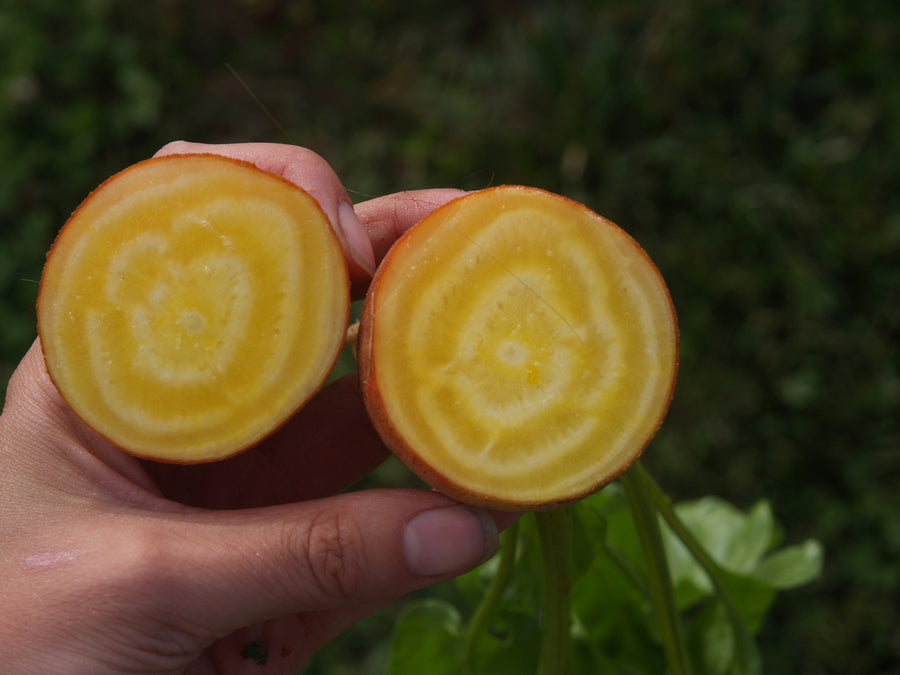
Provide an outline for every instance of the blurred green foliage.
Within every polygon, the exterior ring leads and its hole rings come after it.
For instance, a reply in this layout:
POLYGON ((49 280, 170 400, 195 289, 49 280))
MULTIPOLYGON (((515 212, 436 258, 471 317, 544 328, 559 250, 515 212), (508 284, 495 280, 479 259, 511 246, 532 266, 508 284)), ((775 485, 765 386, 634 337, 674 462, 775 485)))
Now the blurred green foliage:
MULTIPOLYGON (((533 184, 580 200, 624 227, 648 250, 670 284, 682 327, 682 366, 673 409, 644 462, 678 499, 715 493, 746 507, 766 497, 793 540, 816 537, 826 546, 823 580, 778 602, 760 640, 769 672, 891 672, 900 664, 900 572, 900 171, 900 5, 890 0, 850 1, 594 0, 469 3, 427 0, 411 5, 380 0, 353 3, 262 0, 118 3, 108 0, 4 0, 0 10, 0 378, 5 379, 34 337, 34 302, 44 254, 68 213, 104 178, 176 138, 214 142, 270 140, 306 145, 328 158, 357 200, 400 189, 446 185, 474 188, 500 183, 533 184)), ((362 655, 356 666, 332 665, 324 672, 358 672, 388 619, 375 617, 345 642, 345 653, 362 655)))
MULTIPOLYGON (((698 563, 675 533, 666 526, 663 540, 678 609, 685 617, 685 654, 695 672, 708 674, 761 673, 753 639, 778 591, 810 582, 820 573, 821 551, 815 540, 778 550, 778 528, 766 501, 757 502, 746 514, 718 499, 710 497, 678 505, 670 510, 709 555, 734 615, 729 615, 721 595, 713 586, 705 568, 698 563), (740 646, 733 625, 740 624, 740 646)), ((534 608, 541 606, 544 585, 552 582, 543 571, 537 521, 531 514, 521 517, 516 532, 505 533, 518 541, 506 554, 515 561, 507 583, 496 580, 503 552, 489 563, 456 579, 454 601, 429 597, 408 604, 395 624, 386 671, 389 675, 479 675, 521 675, 533 672, 540 659, 543 627, 534 608), (476 610, 496 583, 503 590, 487 624, 471 633, 476 610)), ((571 673, 603 675, 675 672, 666 666, 656 615, 647 609, 651 603, 650 574, 637 523, 623 489, 616 483, 570 507, 574 533, 571 561, 572 588, 571 673)))

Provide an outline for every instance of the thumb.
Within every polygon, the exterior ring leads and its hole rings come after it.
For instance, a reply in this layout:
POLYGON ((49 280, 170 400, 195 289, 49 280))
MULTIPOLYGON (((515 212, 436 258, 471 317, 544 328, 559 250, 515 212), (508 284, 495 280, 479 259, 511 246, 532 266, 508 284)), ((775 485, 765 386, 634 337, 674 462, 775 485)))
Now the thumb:
POLYGON ((243 511, 197 513, 171 552, 178 558, 165 564, 181 571, 184 586, 170 596, 178 599, 173 611, 186 619, 189 626, 204 626, 218 636, 280 617, 294 616, 270 635, 290 644, 269 644, 270 653, 308 654, 321 644, 300 644, 305 640, 323 643, 361 617, 359 607, 368 613, 410 591, 454 577, 484 562, 494 554, 498 545, 497 523, 487 512, 470 509, 439 494, 422 490, 373 490, 306 502, 243 511), (295 616, 305 612, 315 617, 315 626, 306 625, 295 616))

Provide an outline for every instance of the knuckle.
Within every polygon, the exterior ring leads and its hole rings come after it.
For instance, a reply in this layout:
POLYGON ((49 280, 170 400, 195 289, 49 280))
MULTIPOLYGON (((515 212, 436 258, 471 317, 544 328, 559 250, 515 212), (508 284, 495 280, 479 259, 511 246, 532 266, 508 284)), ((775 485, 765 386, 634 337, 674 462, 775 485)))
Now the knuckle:
POLYGON ((172 141, 164 145, 156 152, 156 156, 172 154, 186 153, 191 151, 194 146, 194 144, 185 141, 178 140, 176 141, 172 141))
POLYGON ((113 537, 117 572, 109 577, 109 582, 127 589, 156 588, 170 585, 173 581, 171 558, 171 548, 167 538, 159 536, 159 533, 149 528, 134 527, 130 529, 127 537, 113 537))
POLYGON ((363 540, 358 522, 350 515, 336 511, 326 512, 318 514, 301 529, 293 527, 288 536, 294 541, 289 543, 289 550, 296 550, 304 559, 304 581, 312 588, 307 588, 307 593, 311 590, 324 599, 342 600, 354 597, 359 590, 362 571, 365 567, 363 540))

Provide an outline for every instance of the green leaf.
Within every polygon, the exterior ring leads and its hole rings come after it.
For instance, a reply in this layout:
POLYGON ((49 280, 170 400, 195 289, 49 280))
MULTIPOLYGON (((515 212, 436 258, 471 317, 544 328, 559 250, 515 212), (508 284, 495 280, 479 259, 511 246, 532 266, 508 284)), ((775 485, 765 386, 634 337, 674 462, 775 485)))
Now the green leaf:
POLYGON ((539 607, 541 602, 543 585, 540 550, 535 523, 534 514, 528 514, 519 520, 517 554, 514 571, 507 585, 504 595, 509 605, 539 607))
POLYGON ((624 492, 619 483, 613 483, 599 492, 576 504, 574 508, 575 518, 575 562, 576 576, 579 570, 586 570, 597 556, 605 556, 610 547, 637 565, 639 571, 644 572, 641 548, 624 492))
POLYGON ((691 634, 689 639, 693 653, 697 655, 700 671, 705 675, 760 675, 762 671, 761 657, 755 644, 749 641, 744 647, 743 663, 739 663, 735 633, 723 604, 718 601, 702 608, 693 621, 691 634))
POLYGON ((715 497, 705 497, 696 501, 679 504, 676 508, 677 514, 715 561, 724 568, 736 573, 751 573, 775 540, 777 529, 768 501, 760 501, 746 514, 727 502, 715 497))
POLYGON ((752 574, 754 578, 774 588, 781 589, 787 589, 808 583, 818 577, 821 573, 824 562, 824 552, 821 544, 814 540, 808 540, 800 544, 782 549, 767 556, 757 567, 752 574))
POLYGON ((576 581, 573 587, 572 609, 574 617, 573 628, 585 643, 589 644, 598 663, 609 661, 630 672, 657 672, 664 666, 659 647, 655 620, 651 612, 649 596, 641 589, 637 589, 620 567, 607 556, 599 555, 591 568, 576 581))
POLYGON ((454 581, 457 589, 464 600, 465 607, 460 607, 463 611, 470 610, 476 607, 495 575, 499 561, 499 556, 495 556, 478 567, 458 577, 454 581))
POLYGON ((776 594, 775 589, 762 583, 750 576, 736 574, 726 570, 720 570, 720 580, 734 607, 744 624, 748 632, 752 635, 756 634, 761 626, 767 612, 775 598, 776 594))
POLYGON ((393 631, 390 660, 387 675, 459 675, 463 670, 463 641, 462 622, 459 613, 450 603, 435 599, 426 599, 410 603, 398 620, 393 631))
POLYGON ((763 500, 756 503, 745 516, 742 528, 735 533, 727 552, 727 557, 720 562, 725 568, 735 572, 748 573, 754 570, 766 552, 773 544, 777 536, 777 528, 770 504, 763 500))
POLYGON ((478 642, 475 650, 477 671, 478 675, 525 675, 535 672, 538 663, 542 634, 535 611, 528 608, 502 608, 492 621, 489 633, 478 642))

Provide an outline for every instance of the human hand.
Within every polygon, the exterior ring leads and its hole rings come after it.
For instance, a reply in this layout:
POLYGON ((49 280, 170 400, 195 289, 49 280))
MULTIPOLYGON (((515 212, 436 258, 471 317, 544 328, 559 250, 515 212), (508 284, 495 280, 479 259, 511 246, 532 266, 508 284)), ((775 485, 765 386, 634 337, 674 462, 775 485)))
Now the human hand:
MULTIPOLYGON (((332 496, 361 479, 388 456, 368 421, 353 374, 329 385, 277 433, 256 448, 219 463, 191 466, 157 464, 130 457, 81 424, 52 385, 37 340, 11 379, 0 423, 0 659, 4 673, 295 673, 315 650, 363 617, 407 592, 457 576, 487 559, 496 550, 498 529, 515 517, 476 511, 428 490, 374 490, 332 496)), ((303 187, 315 197, 339 233, 356 293, 363 291, 377 263, 398 236, 433 209, 462 193, 456 190, 427 190, 380 197, 353 207, 334 172, 319 156, 302 148, 270 144, 210 146, 176 142, 156 154, 211 152, 248 160, 303 187)))

